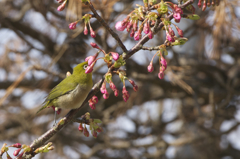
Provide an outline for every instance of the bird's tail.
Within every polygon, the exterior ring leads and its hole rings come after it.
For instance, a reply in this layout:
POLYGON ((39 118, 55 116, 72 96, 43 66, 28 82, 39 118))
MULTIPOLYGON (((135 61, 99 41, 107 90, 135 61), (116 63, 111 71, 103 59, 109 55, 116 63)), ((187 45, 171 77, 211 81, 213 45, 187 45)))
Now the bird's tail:
POLYGON ((36 113, 37 114, 41 111, 49 106, 49 101, 45 103, 36 113))

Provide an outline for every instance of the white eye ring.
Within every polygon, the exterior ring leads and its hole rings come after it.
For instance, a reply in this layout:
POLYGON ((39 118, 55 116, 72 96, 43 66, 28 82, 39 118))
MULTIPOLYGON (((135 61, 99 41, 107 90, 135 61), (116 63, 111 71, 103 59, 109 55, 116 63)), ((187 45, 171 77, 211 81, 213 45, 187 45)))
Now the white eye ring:
POLYGON ((85 65, 83 66, 84 70, 89 66, 87 65, 85 65))

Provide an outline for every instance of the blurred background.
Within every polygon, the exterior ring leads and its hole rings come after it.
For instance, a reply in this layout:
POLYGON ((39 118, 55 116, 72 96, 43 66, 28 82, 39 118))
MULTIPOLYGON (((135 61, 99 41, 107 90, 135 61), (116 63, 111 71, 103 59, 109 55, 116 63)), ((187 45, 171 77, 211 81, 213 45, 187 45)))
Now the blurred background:
MULTIPOLYGON (((128 60, 126 65, 127 77, 135 81, 139 88, 139 92, 134 92, 131 85, 127 82, 127 89, 131 96, 126 104, 121 96, 115 97, 109 88, 110 98, 106 100, 103 99, 101 93, 97 94, 100 100, 93 112, 87 105, 79 112, 79 116, 89 111, 92 118, 97 118, 103 121, 102 127, 104 131, 98 135, 96 139, 91 136, 87 138, 79 132, 77 123, 72 123, 67 126, 51 139, 55 149, 47 153, 36 155, 35 159, 51 158, 64 159, 90 158, 95 159, 147 158, 178 159, 234 159, 240 157, 240 56, 240 2, 236 0, 221 0, 219 6, 208 8, 203 12, 197 8, 197 1, 195 1, 196 14, 200 15, 201 19, 196 21, 182 19, 178 25, 184 32, 184 36, 190 40, 183 46, 176 46, 169 48, 166 58, 168 62, 165 78, 161 81, 157 76, 159 66, 157 57, 154 61, 155 69, 153 73, 147 73, 147 67, 155 51, 139 51, 128 60)), ((50 108, 36 114, 48 92, 64 78, 67 71, 72 72, 73 67, 84 60, 87 56, 95 54, 97 50, 91 48, 90 42, 95 42, 107 52, 112 51, 122 53, 121 49, 109 33, 95 19, 91 20, 91 24, 98 36, 94 39, 83 34, 84 23, 80 22, 75 30, 70 30, 67 25, 86 13, 91 13, 88 8, 77 1, 69 1, 68 8, 61 12, 57 11, 58 3, 54 0, 0 0, 0 146, 4 143, 10 145, 17 142, 29 145, 35 139, 52 127, 55 112, 50 108)), ((126 31, 122 32, 115 31, 114 25, 118 21, 123 20, 137 4, 142 4, 142 0, 92 0, 93 4, 103 18, 120 37, 129 50, 137 43, 130 37, 126 31)), ((107 66, 99 61, 95 67, 94 74, 94 83, 100 80, 107 70, 107 66)), ((156 34, 153 39, 143 45, 148 47, 161 45, 165 40, 165 35, 163 31, 156 34)), ((122 84, 117 76, 113 76, 113 81, 120 91, 122 88, 122 84)), ((58 116, 58 120, 69 111, 65 110, 58 116)), ((10 148, 11 156, 15 148, 10 148)))

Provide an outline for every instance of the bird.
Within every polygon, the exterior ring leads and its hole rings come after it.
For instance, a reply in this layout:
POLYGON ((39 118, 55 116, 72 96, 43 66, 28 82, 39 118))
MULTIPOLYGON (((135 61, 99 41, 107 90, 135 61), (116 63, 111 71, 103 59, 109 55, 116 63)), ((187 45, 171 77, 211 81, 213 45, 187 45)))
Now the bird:
POLYGON ((92 77, 92 73, 85 73, 85 69, 89 66, 87 61, 79 64, 73 69, 73 73, 64 79, 57 85, 52 89, 46 98, 42 105, 44 105, 36 112, 38 113, 44 109, 49 107, 53 107, 55 109, 54 126, 56 123, 56 113, 62 109, 75 109, 81 106, 81 105, 86 98, 89 92, 90 92, 93 85, 92 77))

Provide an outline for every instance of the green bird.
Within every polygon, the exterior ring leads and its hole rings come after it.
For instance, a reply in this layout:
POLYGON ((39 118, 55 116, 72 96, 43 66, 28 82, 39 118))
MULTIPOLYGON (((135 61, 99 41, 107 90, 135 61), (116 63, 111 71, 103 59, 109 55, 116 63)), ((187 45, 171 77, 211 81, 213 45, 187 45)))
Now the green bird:
POLYGON ((73 73, 69 76, 68 76, 57 85, 51 91, 44 102, 43 105, 37 112, 38 113, 44 109, 48 107, 54 106, 55 110, 55 116, 54 121, 56 124, 56 112, 62 109, 75 109, 81 106, 81 105, 86 98, 91 89, 93 85, 92 78, 92 73, 85 74, 85 70, 88 66, 88 62, 87 61, 77 65, 73 70, 73 73))

